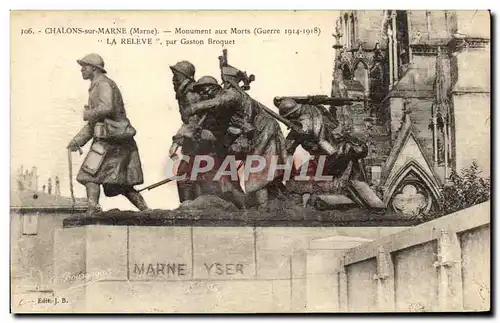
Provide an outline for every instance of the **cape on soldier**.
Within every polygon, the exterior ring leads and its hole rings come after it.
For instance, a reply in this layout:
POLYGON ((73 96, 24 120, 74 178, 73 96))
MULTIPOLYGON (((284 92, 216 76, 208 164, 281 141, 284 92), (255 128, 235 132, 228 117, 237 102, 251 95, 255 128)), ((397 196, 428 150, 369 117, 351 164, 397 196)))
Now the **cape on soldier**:
POLYGON ((75 152, 92 139, 92 144, 77 176, 77 181, 85 186, 89 203, 89 213, 93 214, 100 211, 99 201, 100 193, 100 185, 102 185, 106 196, 124 195, 130 202, 140 210, 147 210, 148 206, 140 194, 133 187, 143 183, 143 176, 141 163, 137 145, 134 138, 136 132, 127 117, 121 93, 115 82, 107 77, 103 59, 98 54, 92 53, 77 61, 81 66, 81 72, 83 79, 91 81, 89 91, 89 99, 83 113, 83 118, 87 123, 69 143, 68 149, 75 152))

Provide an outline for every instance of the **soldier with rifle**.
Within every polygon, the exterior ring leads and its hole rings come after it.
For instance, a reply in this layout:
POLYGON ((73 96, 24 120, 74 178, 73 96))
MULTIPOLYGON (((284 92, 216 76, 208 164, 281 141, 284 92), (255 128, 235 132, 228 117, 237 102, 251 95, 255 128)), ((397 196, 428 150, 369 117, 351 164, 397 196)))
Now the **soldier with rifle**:
POLYGON ((249 154, 265 157, 266 164, 262 172, 249 174, 245 182, 245 190, 247 194, 251 194, 255 200, 253 204, 264 206, 268 203, 269 193, 268 188, 271 183, 275 184, 279 182, 280 172, 276 172, 276 177, 269 179, 268 172, 273 156, 277 156, 277 163, 285 164, 286 154, 284 147, 285 140, 277 121, 262 109, 262 105, 250 97, 245 91, 250 88, 249 84, 254 80, 254 76, 248 77, 246 73, 227 64, 227 51, 224 49, 223 56, 219 57, 223 84, 223 88, 214 88, 213 98, 192 104, 187 107, 186 112, 191 115, 202 114, 209 112, 219 115, 218 120, 224 124, 227 130, 223 142, 227 154, 235 155, 236 159, 244 161, 249 154))
POLYGON ((170 157, 175 156, 178 150, 182 147, 181 152, 190 157, 190 163, 182 160, 179 165, 177 172, 178 176, 186 175, 186 180, 177 182, 179 199, 181 203, 185 201, 194 199, 197 195, 196 183, 189 180, 190 171, 192 167, 192 161, 195 154, 194 139, 195 134, 198 130, 198 124, 200 121, 198 116, 190 117, 185 113, 185 107, 189 104, 200 100, 199 94, 194 91, 193 87, 196 82, 194 78, 195 72, 195 68, 193 64, 188 61, 181 61, 170 67, 173 74, 172 81, 177 101, 179 106, 179 110, 183 124, 176 134, 172 137, 173 142, 169 150, 170 157))
MULTIPOLYGON (((232 132, 240 130, 232 125, 230 111, 225 109, 209 109, 203 115, 203 122, 199 125, 201 130, 198 131, 195 136, 198 147, 198 152, 203 155, 210 155, 214 160, 214 166, 210 171, 198 175, 197 183, 200 187, 200 191, 205 194, 210 194, 218 196, 233 203, 240 208, 246 207, 245 194, 241 188, 238 177, 235 179, 223 174, 216 182, 214 178, 222 164, 223 160, 228 154, 228 144, 231 144, 232 132)), ((204 102, 215 98, 222 88, 216 79, 211 76, 203 76, 198 80, 194 86, 194 90, 200 95, 201 99, 199 102, 204 102)), ((226 171, 230 170, 228 168, 236 165, 227 165, 226 171)))

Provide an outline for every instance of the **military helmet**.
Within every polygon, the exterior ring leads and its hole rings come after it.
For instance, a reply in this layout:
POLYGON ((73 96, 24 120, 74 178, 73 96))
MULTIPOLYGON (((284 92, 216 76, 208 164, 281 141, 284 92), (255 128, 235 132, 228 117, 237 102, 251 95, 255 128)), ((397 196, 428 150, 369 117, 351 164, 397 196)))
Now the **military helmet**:
POLYGON ((217 80, 214 77, 210 76, 203 76, 195 83, 193 87, 196 89, 197 88, 208 85, 216 86, 220 88, 221 87, 217 80))
POLYGON ((302 106, 299 104, 294 100, 290 98, 285 98, 280 102, 279 107, 278 105, 280 116, 281 114, 284 118, 290 115, 296 111, 302 106))
POLYGON ((81 59, 77 60, 78 61, 76 62, 82 66, 92 66, 98 69, 103 73, 107 73, 107 72, 104 68, 104 61, 101 56, 95 53, 90 53, 85 56, 81 59))
POLYGON ((174 66, 170 66, 171 70, 174 72, 179 73, 189 78, 194 78, 195 72, 195 68, 193 64, 188 61, 179 61, 181 62, 177 62, 174 66))

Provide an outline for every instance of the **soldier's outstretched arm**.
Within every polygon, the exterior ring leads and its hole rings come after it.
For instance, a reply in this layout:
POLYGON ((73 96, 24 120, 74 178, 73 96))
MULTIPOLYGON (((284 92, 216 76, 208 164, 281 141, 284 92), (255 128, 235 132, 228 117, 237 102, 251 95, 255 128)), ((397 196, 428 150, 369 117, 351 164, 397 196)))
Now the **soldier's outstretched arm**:
POLYGON ((185 107, 200 101, 201 100, 200 95, 194 92, 188 92, 185 97, 185 101, 182 106, 180 104, 179 106, 179 110, 181 115, 181 119, 184 124, 188 124, 190 116, 186 111, 185 107))
POLYGON ((77 143, 80 147, 84 146, 88 141, 92 139, 93 135, 93 129, 89 123, 87 123, 77 134, 72 140, 77 143))
POLYGON ((295 135, 294 131, 291 131, 287 136, 285 145, 287 153, 293 155, 295 151, 300 144, 300 142, 297 138, 296 133, 295 135))
POLYGON ((215 98, 206 100, 188 105, 188 110, 190 114, 197 114, 220 108, 231 106, 231 105, 240 103, 241 99, 241 95, 238 92, 231 90, 228 91, 224 91, 221 95, 219 95, 215 98))
POLYGON ((319 140, 319 145, 322 149, 323 151, 329 155, 332 155, 336 153, 337 151, 337 149, 331 144, 327 141, 325 140, 321 140, 320 142, 319 140))
POLYGON ((110 115, 113 111, 113 107, 112 98, 113 92, 110 84, 104 82, 97 85, 97 105, 91 109, 85 109, 84 114, 84 121, 93 121, 104 118, 110 115))

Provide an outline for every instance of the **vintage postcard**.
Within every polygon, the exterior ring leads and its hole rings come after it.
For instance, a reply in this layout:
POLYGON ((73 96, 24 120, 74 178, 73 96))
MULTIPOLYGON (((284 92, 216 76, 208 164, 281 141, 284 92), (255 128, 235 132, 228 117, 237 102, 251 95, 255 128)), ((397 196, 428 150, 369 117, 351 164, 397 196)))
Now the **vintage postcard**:
POLYGON ((16 313, 319 313, 421 312, 490 312, 490 106, 490 12, 485 10, 393 10, 291 11, 11 11, 11 173, 10 220, 11 312, 16 313))

